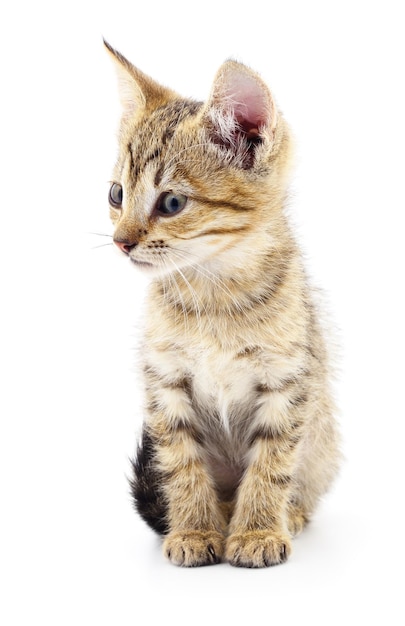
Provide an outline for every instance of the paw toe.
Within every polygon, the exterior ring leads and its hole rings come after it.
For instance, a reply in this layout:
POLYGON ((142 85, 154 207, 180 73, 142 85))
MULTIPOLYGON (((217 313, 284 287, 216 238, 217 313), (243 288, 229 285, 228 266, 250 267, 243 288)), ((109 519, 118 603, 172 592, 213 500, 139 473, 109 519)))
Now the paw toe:
POLYGON ((216 532, 210 532, 190 531, 181 533, 175 532, 168 535, 164 542, 163 547, 164 554, 173 564, 186 567, 191 567, 215 564, 220 562, 223 551, 223 536, 216 532))
POLYGON ((258 568, 284 563, 287 559, 291 551, 290 541, 287 537, 265 531, 255 531, 247 533, 234 535, 228 538, 226 553, 226 558, 231 565, 239 567, 258 568))

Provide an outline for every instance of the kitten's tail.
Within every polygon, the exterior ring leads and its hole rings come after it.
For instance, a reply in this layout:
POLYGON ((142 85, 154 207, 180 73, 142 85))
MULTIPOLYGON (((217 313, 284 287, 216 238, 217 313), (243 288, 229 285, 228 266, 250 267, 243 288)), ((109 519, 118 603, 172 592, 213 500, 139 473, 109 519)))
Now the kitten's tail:
POLYGON ((160 534, 167 534, 168 530, 167 513, 167 506, 161 486, 163 481, 162 472, 156 467, 155 452, 156 445, 148 430, 144 427, 142 438, 135 457, 132 461, 133 476, 130 482, 131 492, 134 500, 134 504, 137 511, 147 524, 155 531, 160 534))

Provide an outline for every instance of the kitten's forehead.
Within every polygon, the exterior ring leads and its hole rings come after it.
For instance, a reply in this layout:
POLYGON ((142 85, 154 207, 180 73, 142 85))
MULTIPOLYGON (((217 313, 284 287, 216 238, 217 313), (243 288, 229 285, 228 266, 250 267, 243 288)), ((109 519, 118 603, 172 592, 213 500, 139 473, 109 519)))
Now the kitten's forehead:
POLYGON ((192 117, 196 115, 203 105, 203 103, 190 100, 175 100, 155 110, 149 117, 150 122, 167 129, 168 137, 172 136, 180 123, 188 117, 192 117))
MULTIPOLYGON (((130 162, 130 175, 133 182, 137 180, 139 176, 151 162, 161 160, 170 147, 173 138, 180 129, 184 120, 195 117, 202 106, 202 103, 185 100, 178 100, 157 109, 139 124, 134 127, 123 148, 122 158, 126 160, 129 156, 130 162)), ((156 184, 161 175, 158 167, 156 184)))

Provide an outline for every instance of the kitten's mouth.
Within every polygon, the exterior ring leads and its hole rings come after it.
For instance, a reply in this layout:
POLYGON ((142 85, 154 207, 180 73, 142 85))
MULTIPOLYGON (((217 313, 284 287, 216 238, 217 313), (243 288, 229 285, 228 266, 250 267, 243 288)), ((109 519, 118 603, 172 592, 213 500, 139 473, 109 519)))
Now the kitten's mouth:
POLYGON ((140 261, 131 257, 130 256, 130 261, 137 266, 144 268, 154 268, 155 266, 151 263, 144 261, 140 261))

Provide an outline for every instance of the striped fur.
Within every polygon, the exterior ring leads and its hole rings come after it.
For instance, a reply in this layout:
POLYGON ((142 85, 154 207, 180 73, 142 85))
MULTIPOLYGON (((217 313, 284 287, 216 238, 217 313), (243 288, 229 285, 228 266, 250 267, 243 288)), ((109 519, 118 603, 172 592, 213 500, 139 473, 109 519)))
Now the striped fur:
POLYGON ((299 251, 284 212, 292 150, 289 130, 268 89, 259 76, 243 65, 230 60, 220 68, 206 104, 187 100, 152 81, 106 44, 117 68, 123 109, 119 140, 120 149, 112 180, 122 188, 122 204, 110 206, 115 229, 114 239, 132 262, 151 275, 143 352, 146 403, 144 434, 134 464, 133 493, 138 511, 149 525, 164 536, 163 551, 174 564, 191 566, 227 561, 235 566, 262 567, 284 562, 291 551, 291 537, 302 529, 337 472, 339 458, 337 434, 329 386, 330 370, 323 336, 299 251), (171 215, 161 214, 161 197, 170 192, 188 198, 185 207, 171 215))

